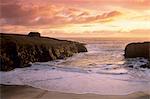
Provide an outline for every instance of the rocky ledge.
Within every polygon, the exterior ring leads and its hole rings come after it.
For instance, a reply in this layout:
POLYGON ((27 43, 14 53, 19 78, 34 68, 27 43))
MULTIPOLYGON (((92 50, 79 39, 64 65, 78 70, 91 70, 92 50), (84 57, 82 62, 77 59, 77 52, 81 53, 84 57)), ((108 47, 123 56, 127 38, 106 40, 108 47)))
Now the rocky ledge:
POLYGON ((57 59, 64 59, 65 57, 69 57, 73 55, 75 53, 83 52, 87 52, 87 50, 84 44, 72 41, 63 40, 59 40, 54 38, 45 37, 41 37, 39 33, 37 32, 32 32, 28 35, 10 34, 0 33, 0 41, 1 39, 0 47, 1 45, 0 50, 1 54, 0 55, 0 60, 1 64, 0 71, 7 71, 11 70, 15 68, 18 68, 30 66, 30 62, 45 62, 57 59))
POLYGON ((141 66, 139 67, 146 68, 150 68, 150 42, 145 42, 141 43, 131 43, 126 46, 125 51, 125 58, 133 58, 142 57, 148 59, 148 63, 141 66))

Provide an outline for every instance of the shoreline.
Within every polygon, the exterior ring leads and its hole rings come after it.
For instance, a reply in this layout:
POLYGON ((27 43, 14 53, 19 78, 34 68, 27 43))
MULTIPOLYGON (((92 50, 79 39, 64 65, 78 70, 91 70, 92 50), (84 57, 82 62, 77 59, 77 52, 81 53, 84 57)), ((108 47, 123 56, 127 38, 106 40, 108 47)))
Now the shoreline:
POLYGON ((18 85, 0 85, 0 93, 1 99, 150 99, 150 94, 149 94, 145 92, 137 92, 127 95, 103 95, 87 93, 88 94, 83 94, 67 93, 59 92, 43 90, 38 88, 30 87, 32 86, 18 85))
POLYGON ((62 40, 54 38, 40 36, 40 33, 36 32, 31 32, 27 35, 11 34, 0 33, 1 44, 0 44, 2 47, 0 48, 1 52, 1 57, 0 55, 1 61, 1 66, 0 71, 8 71, 12 70, 16 68, 30 67, 32 65, 29 63, 38 62, 45 62, 52 61, 58 59, 64 59, 68 57, 70 57, 77 53, 83 52, 87 52, 87 49, 83 43, 75 42, 76 41, 62 40))

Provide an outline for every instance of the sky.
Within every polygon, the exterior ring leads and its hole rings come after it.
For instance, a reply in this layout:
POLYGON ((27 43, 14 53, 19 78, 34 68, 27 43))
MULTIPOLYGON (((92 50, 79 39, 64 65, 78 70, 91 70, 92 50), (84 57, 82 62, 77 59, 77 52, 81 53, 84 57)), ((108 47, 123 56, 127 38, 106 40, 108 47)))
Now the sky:
POLYGON ((10 0, 0 0, 0 32, 7 33, 15 33, 26 34, 31 31, 40 32, 43 36, 60 37, 122 37, 141 38, 150 36, 150 0, 10 0))

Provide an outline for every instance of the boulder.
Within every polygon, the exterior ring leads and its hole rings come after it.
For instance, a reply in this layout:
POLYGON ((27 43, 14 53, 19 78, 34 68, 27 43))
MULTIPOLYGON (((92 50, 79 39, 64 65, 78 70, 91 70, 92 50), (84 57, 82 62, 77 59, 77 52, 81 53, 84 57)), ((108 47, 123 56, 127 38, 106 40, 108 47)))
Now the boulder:
POLYGON ((126 46, 125 51, 125 58, 132 58, 141 57, 145 58, 150 59, 150 42, 145 42, 141 43, 131 43, 126 46))

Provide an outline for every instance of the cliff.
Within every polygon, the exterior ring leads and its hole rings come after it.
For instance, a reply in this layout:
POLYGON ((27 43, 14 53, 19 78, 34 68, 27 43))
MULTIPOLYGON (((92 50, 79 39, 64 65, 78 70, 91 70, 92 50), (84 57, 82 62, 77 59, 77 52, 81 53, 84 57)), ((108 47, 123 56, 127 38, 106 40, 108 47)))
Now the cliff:
POLYGON ((73 55, 75 53, 83 52, 87 52, 87 50, 84 44, 76 42, 64 40, 59 40, 54 38, 42 37, 38 34, 30 33, 28 36, 26 35, 8 34, 0 33, 0 41, 1 39, 0 46, 0 53, 1 51, 0 58, 1 66, 0 70, 2 71, 6 71, 11 70, 15 68, 18 68, 30 66, 29 62, 44 62, 53 60, 58 59, 64 59, 65 57, 69 57, 73 55))

